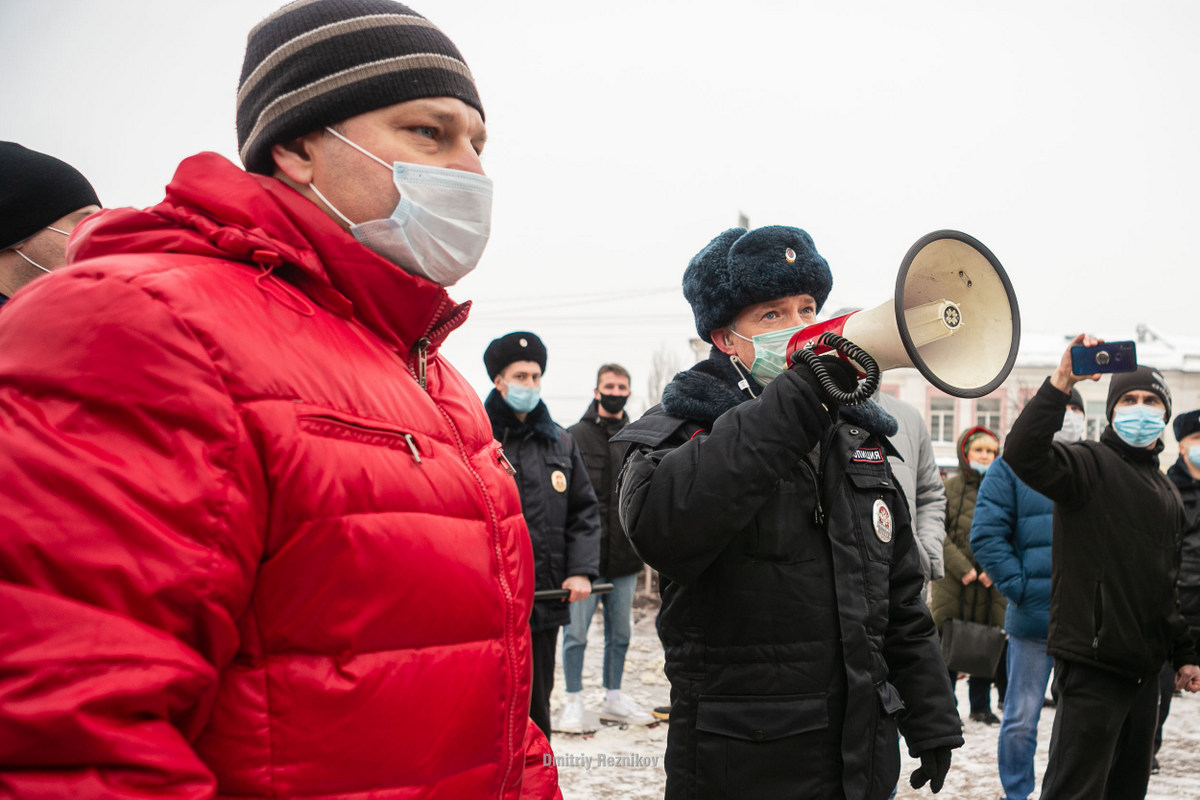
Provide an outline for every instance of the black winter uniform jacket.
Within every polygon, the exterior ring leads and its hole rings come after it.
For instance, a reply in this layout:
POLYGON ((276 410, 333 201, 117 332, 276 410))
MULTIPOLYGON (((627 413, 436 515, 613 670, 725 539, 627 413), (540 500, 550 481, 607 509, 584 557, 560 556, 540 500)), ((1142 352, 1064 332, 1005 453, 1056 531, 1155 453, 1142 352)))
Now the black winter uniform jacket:
MULTIPOLYGON (((498 391, 493 390, 484 402, 494 433, 513 469, 533 549, 536 589, 559 589, 568 576, 583 575, 593 579, 598 576, 600 533, 596 499, 578 449, 568 433, 552 421, 545 404, 541 403, 520 422, 498 391)), ((531 615, 531 630, 535 632, 555 629, 569 622, 569 606, 565 601, 535 601, 531 615)))
POLYGON ((1108 427, 1099 442, 1085 441, 1068 445, 1053 442, 1053 434, 1059 430, 1069 396, 1046 381, 1020 414, 1006 440, 1005 460, 1027 485, 1054 501, 1051 596, 1048 653, 1066 660, 1082 662, 1141 681, 1157 674, 1167 659, 1176 667, 1196 662, 1194 649, 1178 607, 1176 586, 1183 509, 1177 490, 1157 466, 1162 441, 1153 449, 1129 447, 1108 427))
POLYGON ((1200 482, 1193 478, 1184 463, 1186 456, 1181 454, 1178 460, 1168 471, 1168 475, 1178 490, 1184 503, 1185 525, 1182 542, 1180 567, 1177 581, 1181 611, 1187 621, 1194 644, 1200 645, 1200 482))
MULTIPOLYGON (((833 427, 811 388, 795 372, 784 372, 751 401, 737 388, 738 374, 725 355, 714 349, 709 360, 676 377, 663 394, 663 403, 613 438, 634 443, 620 481, 621 516, 638 553, 662 574, 663 605, 657 622, 673 696, 666 757, 667 797, 822 797, 887 798, 896 784, 899 766, 897 723, 913 754, 934 748, 962 746, 961 727, 930 615, 920 597, 923 578, 904 499, 885 459, 890 446, 861 425, 841 421, 833 427)), ((896 429, 893 419, 874 405, 876 423, 896 429)))
POLYGON ((602 535, 599 567, 601 576, 608 579, 631 575, 642 569, 643 564, 626 536, 620 520, 616 493, 616 479, 621 467, 627 445, 621 442, 610 442, 610 438, 629 424, 629 416, 623 412, 616 418, 600 417, 599 402, 594 400, 579 422, 567 429, 575 440, 586 466, 588 475, 597 498, 602 535))

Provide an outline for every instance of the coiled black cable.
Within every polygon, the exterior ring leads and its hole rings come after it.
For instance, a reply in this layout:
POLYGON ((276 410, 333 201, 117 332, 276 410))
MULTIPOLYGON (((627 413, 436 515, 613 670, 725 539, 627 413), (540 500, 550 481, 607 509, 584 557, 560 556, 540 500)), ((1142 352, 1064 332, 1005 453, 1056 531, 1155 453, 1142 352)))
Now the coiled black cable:
POLYGON ((877 363, 870 354, 846 338, 831 332, 827 332, 797 351, 792 356, 793 363, 800 360, 813 371, 830 400, 840 405, 858 405, 865 401, 875 393, 881 383, 881 373, 877 363), (841 389, 827 367, 823 356, 817 354, 814 349, 818 345, 829 347, 861 367, 865 376, 853 391, 848 392, 841 389))

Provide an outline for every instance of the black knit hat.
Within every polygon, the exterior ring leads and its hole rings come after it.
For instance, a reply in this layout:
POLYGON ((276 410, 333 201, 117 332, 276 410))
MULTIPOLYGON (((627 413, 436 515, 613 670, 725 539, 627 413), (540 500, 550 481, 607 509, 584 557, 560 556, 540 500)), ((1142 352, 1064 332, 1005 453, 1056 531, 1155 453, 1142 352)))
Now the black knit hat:
POLYGON ((1130 391, 1137 390, 1150 391, 1159 396, 1165 407, 1167 420, 1171 415, 1171 394, 1161 373, 1155 367, 1140 365, 1135 371, 1114 373, 1110 381, 1106 409, 1107 419, 1112 422, 1114 409, 1120 397, 1130 391))
POLYGON ((1086 406, 1081 395, 1076 387, 1072 387, 1069 394, 1068 405, 1076 405, 1083 411, 1086 413, 1086 406))
POLYGON ((355 116, 402 102, 427 97, 454 97, 484 113, 471 73, 455 45, 431 22, 402 4, 388 0, 297 0, 266 18, 249 33, 237 99, 237 129, 240 155, 248 171, 269 174, 275 171, 269 148, 355 116))
POLYGON ((710 332, 730 323, 742 309, 754 304, 788 296, 807 294, 813 296, 819 312, 832 288, 832 276, 826 260, 819 255, 809 234, 796 227, 770 226, 748 231, 744 228, 732 228, 717 236, 691 260, 683 275, 683 292, 693 311, 697 332, 702 340, 712 343, 710 332))
POLYGON ((100 204, 94 189, 85 177, 70 165, 56 158, 24 147, 14 142, 0 142, 0 249, 6 249, 28 238, 52 223, 86 206, 100 204))
POLYGON ((486 349, 483 358, 489 377, 493 380, 508 366, 517 361, 531 361, 537 363, 544 373, 546 368, 547 352, 542 340, 535 334, 525 331, 519 331, 510 333, 492 341, 486 349))
POLYGON ((1177 442, 1190 435, 1195 433, 1200 432, 1200 410, 1194 410, 1182 414, 1175 418, 1173 425, 1173 430, 1175 438, 1177 442))

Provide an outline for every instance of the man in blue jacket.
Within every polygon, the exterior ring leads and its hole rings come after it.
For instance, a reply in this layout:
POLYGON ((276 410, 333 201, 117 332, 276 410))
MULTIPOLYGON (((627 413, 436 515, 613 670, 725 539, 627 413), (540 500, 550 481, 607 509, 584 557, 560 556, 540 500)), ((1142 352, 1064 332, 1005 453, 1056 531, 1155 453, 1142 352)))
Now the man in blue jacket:
MULTIPOLYGON (((1054 660, 1047 652, 1050 599, 1053 502, 1018 479, 1002 456, 991 465, 980 486, 970 536, 972 552, 1008 602, 1005 625, 1008 636, 1007 661, 1008 682, 998 743, 998 769, 1005 800, 1027 800, 1035 788, 1034 760, 1039 719, 1054 660)), ((1066 444, 1082 440, 1085 428, 1084 403, 1077 389, 1072 388, 1057 440, 1066 444)))

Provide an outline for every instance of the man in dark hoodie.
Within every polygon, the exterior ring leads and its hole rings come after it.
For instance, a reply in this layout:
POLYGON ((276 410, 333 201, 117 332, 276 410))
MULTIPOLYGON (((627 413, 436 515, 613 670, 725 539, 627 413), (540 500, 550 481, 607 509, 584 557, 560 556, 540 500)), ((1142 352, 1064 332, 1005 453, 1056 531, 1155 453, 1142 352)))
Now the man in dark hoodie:
POLYGON ((594 595, 570 606, 571 622, 564 630, 562 651, 566 698, 562 713, 556 723, 556 730, 580 732, 584 728, 582 673, 589 626, 599 604, 603 607, 605 640, 602 679, 605 696, 600 712, 601 719, 619 723, 652 724, 656 718, 620 691, 625 657, 630 642, 632 603, 642 562, 633 549, 620 523, 616 493, 616 482, 626 447, 621 443, 610 443, 610 438, 630 423, 625 407, 631 393, 629 372, 617 363, 599 367, 593 401, 579 422, 568 429, 582 453, 598 503, 601 524, 600 581, 613 584, 613 591, 606 595, 594 595))
MULTIPOLYGON (((912 777, 912 785, 941 789, 953 749, 962 745, 961 727, 932 621, 921 596, 924 577, 904 498, 886 460, 896 421, 874 403, 837 410, 807 365, 788 368, 785 349, 792 335, 812 323, 833 285, 829 267, 803 229, 778 227, 726 230, 690 261, 682 282, 700 337, 714 345, 709 358, 675 377, 663 393, 662 403, 613 438, 633 443, 620 480, 620 517, 638 553, 661 573, 663 605, 657 621, 672 689, 666 760, 666 798, 789 797, 881 800, 893 793, 899 772, 898 729, 921 764, 912 777)), ((845 389, 854 379, 841 371, 836 360, 829 365, 845 389)))
MULTIPOLYGON (((1069 346, 1058 366, 1017 418, 1007 440, 1005 459, 1022 481, 1054 502, 1051 591, 1048 651, 1054 658, 1054 686, 1058 702, 1041 798, 1143 798, 1149 778, 1158 705, 1157 673, 1168 659, 1176 670, 1176 687, 1194 692, 1200 689, 1200 674, 1195 650, 1179 608, 1175 584, 1184 516, 1177 489, 1158 469, 1162 430, 1170 416, 1171 395, 1160 372, 1149 366, 1111 376, 1107 402, 1108 427, 1099 440, 1065 444, 1054 441, 1074 385, 1093 376, 1073 375, 1069 346)), ((1094 346, 1100 341, 1080 333, 1070 345, 1094 346)))
MULTIPOLYGON (((483 360, 495 387, 484 401, 494 435, 502 446, 501 455, 512 468, 533 547, 536 590, 569 589, 567 602, 575 603, 589 598, 592 580, 599 575, 600 529, 597 502, 582 456, 570 434, 554 422, 540 396, 542 374, 546 368, 547 352, 542 340, 531 332, 517 331, 491 341, 485 352, 483 360)), ((553 600, 535 602, 530 621, 532 633, 533 679, 530 716, 549 739, 551 731, 550 698, 553 686, 558 629, 571 621, 567 604, 553 600)))

